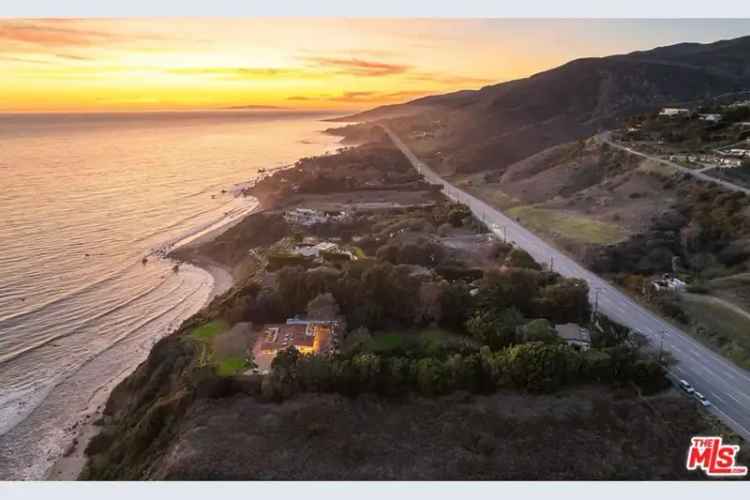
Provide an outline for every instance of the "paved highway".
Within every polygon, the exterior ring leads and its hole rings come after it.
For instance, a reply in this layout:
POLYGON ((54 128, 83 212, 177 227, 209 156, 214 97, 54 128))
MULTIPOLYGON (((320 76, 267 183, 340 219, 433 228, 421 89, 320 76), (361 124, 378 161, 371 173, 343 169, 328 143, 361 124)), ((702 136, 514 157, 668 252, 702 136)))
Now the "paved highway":
POLYGON ((613 286, 523 227, 516 221, 479 199, 459 189, 441 177, 415 156, 407 146, 389 129, 384 128, 393 142, 406 156, 412 164, 430 183, 442 185, 445 193, 449 198, 468 205, 476 217, 485 222, 498 237, 506 235, 508 239, 531 254, 538 262, 553 263, 554 270, 567 277, 581 278, 589 282, 591 303, 598 302, 599 310, 612 319, 647 336, 655 347, 663 341, 665 351, 670 351, 677 363, 669 370, 674 378, 687 380, 714 405, 709 409, 750 443, 750 374, 704 346, 676 327, 637 303, 613 286))

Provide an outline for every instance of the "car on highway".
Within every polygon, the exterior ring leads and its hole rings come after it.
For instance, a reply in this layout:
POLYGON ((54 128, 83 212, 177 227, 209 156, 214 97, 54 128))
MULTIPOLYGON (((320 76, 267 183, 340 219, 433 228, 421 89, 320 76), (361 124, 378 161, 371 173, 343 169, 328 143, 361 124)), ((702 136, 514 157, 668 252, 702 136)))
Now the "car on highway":
POLYGON ((694 393, 695 398, 699 401, 699 402, 702 406, 707 407, 711 406, 711 403, 704 396, 704 395, 696 391, 694 393))
POLYGON ((686 381, 687 380, 681 379, 680 379, 678 383, 679 387, 683 390, 688 394, 692 395, 695 391, 691 384, 686 381))

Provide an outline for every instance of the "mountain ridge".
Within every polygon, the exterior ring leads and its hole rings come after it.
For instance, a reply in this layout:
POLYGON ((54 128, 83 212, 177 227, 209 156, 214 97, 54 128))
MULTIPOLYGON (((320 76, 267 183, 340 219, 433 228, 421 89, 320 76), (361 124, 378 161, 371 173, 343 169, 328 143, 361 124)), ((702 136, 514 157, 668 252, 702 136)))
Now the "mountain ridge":
POLYGON ((549 147, 587 137, 599 131, 619 125, 627 117, 663 106, 700 101, 721 95, 750 89, 750 36, 706 44, 684 43, 612 56, 580 58, 524 78, 487 86, 477 90, 464 90, 421 98, 401 104, 384 106, 339 119, 351 122, 390 120, 401 121, 390 125, 407 133, 412 130, 428 130, 435 138, 435 151, 439 150, 447 172, 463 172, 491 168, 502 168, 549 147), (434 130, 430 123, 441 122, 440 130, 434 130))

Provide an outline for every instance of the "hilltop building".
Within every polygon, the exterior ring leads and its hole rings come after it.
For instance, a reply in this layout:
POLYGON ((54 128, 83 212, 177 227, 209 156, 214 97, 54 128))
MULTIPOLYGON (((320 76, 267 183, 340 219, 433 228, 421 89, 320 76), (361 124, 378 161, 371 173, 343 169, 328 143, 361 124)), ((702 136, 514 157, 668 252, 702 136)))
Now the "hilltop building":
POLYGON ((664 116, 671 117, 686 115, 690 113, 690 110, 686 108, 663 108, 659 113, 660 116, 664 116))
POLYGON ((721 121, 722 117, 722 115, 717 113, 706 113, 702 114, 699 114, 699 119, 703 121, 713 122, 715 123, 721 121))

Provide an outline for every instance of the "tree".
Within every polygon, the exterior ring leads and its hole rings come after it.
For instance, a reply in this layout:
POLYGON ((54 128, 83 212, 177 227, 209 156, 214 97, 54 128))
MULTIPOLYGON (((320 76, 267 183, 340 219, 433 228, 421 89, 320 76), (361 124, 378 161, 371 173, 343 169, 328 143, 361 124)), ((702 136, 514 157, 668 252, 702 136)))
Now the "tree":
POLYGON ((442 296, 447 285, 445 282, 427 281, 420 284, 418 293, 419 297, 417 312, 414 322, 418 324, 428 324, 440 321, 442 315, 441 300, 442 296))
POLYGON ((440 361, 432 358, 422 358, 417 361, 416 366, 416 378, 418 390, 423 394, 428 395, 436 395, 445 392, 447 380, 447 374, 444 366, 440 361))
POLYGON ((523 341, 528 342, 559 343, 560 339, 555 333, 552 325, 547 319, 536 319, 531 321, 522 327, 523 337, 523 341))
POLYGON ((457 227, 462 226, 464 220, 471 215, 471 211, 468 206, 459 203, 455 203, 450 209, 448 215, 448 221, 452 226, 457 227))
POLYGON ((324 293, 317 296, 309 302, 308 302, 306 310, 308 319, 324 321, 334 321, 339 315, 339 306, 333 295, 330 293, 324 293))
POLYGON ((252 349, 248 349, 246 355, 245 366, 247 370, 255 370, 259 367, 255 359, 254 351, 252 349))
POLYGON ((588 299, 589 290, 588 285, 583 279, 565 278, 554 284, 544 287, 541 292, 541 296, 536 305, 537 316, 548 318, 555 323, 584 322, 590 314, 590 305, 588 299))
POLYGON ((456 330, 463 329, 471 311, 472 299, 468 286, 463 281, 456 281, 448 285, 443 292, 440 298, 440 307, 441 311, 440 324, 445 327, 456 330))
POLYGON ((523 317, 517 309, 512 307, 500 310, 478 310, 474 314, 466 323, 466 328, 470 335, 478 341, 494 350, 513 344, 516 340, 516 333, 518 328, 523 322, 523 317))
POLYGON ((378 355, 370 353, 356 354, 352 359, 352 367, 354 371, 356 379, 356 392, 370 392, 375 390, 381 371, 381 361, 378 355))
POLYGON ((578 355, 565 344, 557 345, 547 345, 535 343, 512 346, 508 351, 508 368, 511 379, 516 387, 533 392, 550 392, 563 385, 575 376, 578 366, 576 359, 578 355))
POLYGON ((297 363, 301 355, 294 346, 290 346, 289 348, 279 351, 271 362, 271 380, 272 386, 269 392, 276 397, 286 398, 297 390, 297 363))
POLYGON ((510 267, 515 267, 540 270, 541 266, 533 259, 529 253, 522 249, 516 247, 509 252, 505 263, 510 267))

